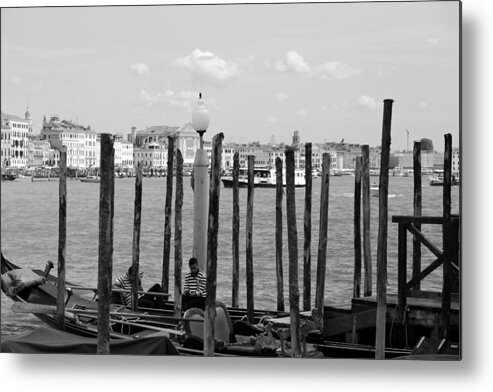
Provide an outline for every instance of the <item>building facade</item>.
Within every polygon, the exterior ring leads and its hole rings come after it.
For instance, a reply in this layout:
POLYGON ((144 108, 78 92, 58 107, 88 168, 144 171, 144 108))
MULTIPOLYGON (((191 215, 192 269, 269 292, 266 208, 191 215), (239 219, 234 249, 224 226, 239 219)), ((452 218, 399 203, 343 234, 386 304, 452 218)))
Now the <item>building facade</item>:
POLYGON ((31 116, 28 107, 23 118, 14 115, 1 112, 1 163, 2 167, 26 167, 28 163, 29 145, 29 137, 33 132, 31 116))

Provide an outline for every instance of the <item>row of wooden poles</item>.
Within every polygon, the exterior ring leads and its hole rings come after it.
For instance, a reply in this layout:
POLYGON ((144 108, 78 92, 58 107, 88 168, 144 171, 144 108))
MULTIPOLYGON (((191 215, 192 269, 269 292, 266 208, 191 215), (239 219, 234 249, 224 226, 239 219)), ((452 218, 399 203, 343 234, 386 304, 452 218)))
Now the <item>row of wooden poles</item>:
MULTIPOLYGON (((98 354, 109 354, 113 240, 114 192, 114 153, 112 136, 104 133, 101 138, 101 158, 99 222, 98 295, 98 354)), ((213 138, 209 208, 207 266, 207 290, 204 329, 204 356, 214 355, 214 327, 217 274, 217 242, 221 169, 222 140, 224 136, 221 132, 213 138)), ((285 152, 286 172, 286 204, 289 264, 289 304, 290 308, 292 356, 301 357, 301 343, 298 274, 298 240, 296 216, 294 172, 295 172, 294 149, 288 147, 285 152)), ((326 152, 323 156, 322 171, 316 292, 314 316, 323 329, 323 319, 327 242, 330 163, 330 155, 326 152)), ((66 231, 66 148, 62 146, 60 158, 59 220, 58 285, 57 311, 59 327, 64 330, 66 231)), ((247 317, 252 323, 254 318, 253 237, 254 156, 248 156, 248 178, 246 244, 247 317)), ((182 258, 181 245, 181 209, 183 202, 183 160, 180 152, 176 150, 176 174, 177 192, 175 200, 175 276, 174 299, 175 315, 180 315, 182 258)), ((304 271, 303 308, 308 311, 311 306, 310 295, 311 257, 310 253, 311 231, 311 144, 307 144, 306 189, 304 224, 304 271)), ((164 234, 162 286, 164 292, 169 292, 169 278, 171 231, 171 211, 173 183, 174 138, 169 138, 164 234)), ((276 268, 278 295, 278 310, 284 310, 282 258, 282 161, 277 158, 276 223, 276 268)), ((233 183, 233 291, 232 306, 238 306, 239 266, 239 204, 238 181, 239 163, 237 153, 234 158, 233 183)), ((139 265, 139 256, 142 180, 142 170, 139 165, 136 172, 132 261, 135 273, 132 290, 133 308, 137 311, 137 281, 139 265)), ((382 142, 382 162, 380 180, 380 210, 387 212, 388 176, 388 167, 390 147, 390 127, 392 100, 385 100, 382 142)), ((381 214, 379 227, 378 270, 386 269, 386 252, 387 218, 381 214)), ((377 288, 380 299, 385 297, 386 272, 378 274, 384 278, 378 280, 377 288)), ((369 216, 369 196, 364 198, 364 216, 369 216)), ((365 244, 365 258, 369 264, 365 271, 370 271, 370 253, 365 244)), ((366 290, 371 290, 371 272, 366 275, 366 290)), ((381 314, 379 305, 379 320, 385 319, 381 314)), ((363 149, 364 157, 367 149, 363 149)))
MULTIPOLYGON (((99 211, 98 310, 98 354, 109 354, 113 240, 114 192, 114 153, 112 136, 104 133, 101 138, 101 178, 99 211)), ((378 245, 377 250, 377 311, 376 358, 383 358, 385 346, 385 331, 387 264, 388 181, 392 100, 388 99, 384 101, 380 180, 378 245)), ((169 137, 163 249, 162 288, 165 293, 169 293, 169 278, 171 243, 171 222, 174 162, 176 155, 176 169, 174 283, 174 302, 175 316, 180 317, 181 311, 182 237, 183 173, 183 160, 181 152, 177 149, 175 155, 174 138, 169 137)), ((217 244, 220 190, 221 186, 221 159, 223 134, 219 133, 213 138, 209 208, 207 266, 207 290, 204 329, 204 356, 214 355, 214 327, 217 275, 217 244)), ((360 217, 361 193, 363 208, 363 251, 365 272, 364 285, 364 296, 371 295, 370 197, 369 172, 369 146, 363 145, 361 157, 357 159, 355 172, 354 225, 355 266, 353 296, 359 298, 361 287, 361 242, 360 217)), ((300 308, 300 298, 298 282, 298 238, 296 220, 294 172, 294 150, 287 147, 285 156, 286 168, 286 206, 288 238, 289 272, 289 297, 292 351, 294 357, 301 357, 300 308)), ((330 154, 324 153, 322 163, 319 236, 314 316, 322 329, 323 319, 328 222, 330 154)), ((60 329, 64 328, 65 273, 66 241, 66 148, 62 147, 60 157, 58 284, 58 321, 60 329)), ((311 194, 312 190, 311 143, 306 143, 306 177, 304 221, 303 274, 303 310, 311 310, 311 194)), ((254 319, 253 226, 254 175, 254 157, 249 155, 246 226, 246 273, 247 317, 251 323, 254 319)), ((282 247, 282 224, 283 174, 282 161, 279 157, 276 161, 276 250, 277 310, 284 311, 282 247)), ((232 253, 233 257, 232 306, 239 307, 239 254, 239 156, 235 153, 233 167, 233 210, 232 253)), ((135 272, 132 286, 133 310, 137 310, 142 192, 142 169, 139 164, 136 171, 132 260, 135 272)), ((415 214, 421 214, 421 199, 416 190, 422 187, 416 183, 420 177, 415 171, 415 214)), ((414 262, 413 271, 418 271, 418 261, 414 262)), ((414 254, 417 261, 419 254, 416 250, 414 254)))

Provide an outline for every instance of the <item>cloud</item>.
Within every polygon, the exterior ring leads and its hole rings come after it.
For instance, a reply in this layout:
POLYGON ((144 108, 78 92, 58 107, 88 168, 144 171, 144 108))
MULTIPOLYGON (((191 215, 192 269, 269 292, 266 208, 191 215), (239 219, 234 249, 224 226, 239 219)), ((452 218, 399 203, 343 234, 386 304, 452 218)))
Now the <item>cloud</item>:
POLYGON ((176 59, 173 63, 175 66, 189 70, 193 76, 203 79, 215 82, 225 82, 237 78, 241 72, 239 65, 234 62, 230 62, 223 59, 208 51, 202 51, 199 49, 195 49, 191 55, 176 59))
POLYGON ((12 76, 11 79, 12 84, 20 84, 22 83, 22 79, 18 76, 12 76))
POLYGON ((300 109, 296 112, 296 116, 301 117, 306 117, 307 115, 307 111, 304 109, 300 109))
POLYGON ((326 81, 333 80, 342 80, 347 79, 354 76, 359 76, 361 73, 361 69, 352 67, 347 64, 336 61, 332 61, 318 66, 314 72, 314 76, 326 81))
MULTIPOLYGON (((178 91, 176 92, 171 90, 159 91, 154 93, 144 90, 140 90, 140 97, 147 105, 151 106, 158 103, 183 108, 190 111, 194 108, 197 103, 198 96, 198 92, 192 91, 178 91)), ((209 98, 206 103, 207 107, 211 107, 215 105, 215 100, 209 98)))
POLYGON ((273 116, 269 116, 268 119, 269 122, 272 123, 276 123, 278 122, 277 118, 273 116))
POLYGON ((435 37, 431 37, 427 39, 427 43, 434 45, 437 45, 439 42, 439 38, 435 37))
POLYGON ((420 101, 422 102, 419 102, 418 106, 421 108, 426 109, 428 107, 428 103, 424 101, 420 101))
POLYGON ((381 104, 378 102, 372 97, 364 95, 363 95, 358 98, 357 102, 359 106, 365 108, 374 110, 375 109, 381 108, 381 104))
POLYGON ((275 99, 280 102, 283 102, 287 100, 288 99, 288 95, 284 93, 280 92, 276 94, 275 95, 275 99))
POLYGON ((149 71, 149 67, 146 64, 142 63, 138 63, 136 64, 132 64, 131 66, 131 70, 136 73, 140 75, 144 74, 148 74, 150 70, 149 71))
POLYGON ((291 51, 286 54, 284 61, 277 61, 275 65, 276 70, 283 72, 293 72, 302 74, 306 74, 310 72, 311 68, 301 55, 294 51, 291 51))
POLYGON ((280 60, 275 63, 275 69, 280 72, 291 72, 315 79, 320 79, 325 81, 336 80, 344 80, 354 76, 359 76, 361 73, 361 69, 353 67, 345 63, 338 61, 330 61, 315 67, 313 67, 305 61, 303 57, 298 53, 294 51, 290 51, 285 56, 285 60, 280 60))

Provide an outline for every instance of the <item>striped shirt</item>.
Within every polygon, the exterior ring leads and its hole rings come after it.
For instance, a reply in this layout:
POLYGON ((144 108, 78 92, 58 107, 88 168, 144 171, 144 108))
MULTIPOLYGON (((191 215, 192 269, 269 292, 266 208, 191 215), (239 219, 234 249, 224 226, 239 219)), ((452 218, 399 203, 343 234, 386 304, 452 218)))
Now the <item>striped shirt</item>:
MULTIPOLYGON (((132 290, 132 282, 130 276, 126 272, 125 274, 117 278, 114 285, 118 288, 126 290, 132 290)), ((121 292, 120 295, 122 303, 129 308, 132 304, 132 292, 121 292)), ((139 279, 138 290, 142 292, 141 280, 143 276, 143 273, 139 273, 139 279)))
POLYGON ((191 272, 187 273, 185 277, 184 290, 184 295, 192 295, 204 297, 206 296, 206 279, 205 274, 200 271, 198 271, 196 276, 193 276, 191 272))

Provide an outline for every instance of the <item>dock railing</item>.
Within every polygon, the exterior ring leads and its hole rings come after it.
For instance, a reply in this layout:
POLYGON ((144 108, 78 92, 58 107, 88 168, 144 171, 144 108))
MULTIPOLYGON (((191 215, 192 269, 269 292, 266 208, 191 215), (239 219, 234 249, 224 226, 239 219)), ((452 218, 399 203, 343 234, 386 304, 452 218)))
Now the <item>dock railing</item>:
POLYGON ((452 292, 456 292, 459 287, 452 281, 460 275, 459 250, 459 229, 460 219, 459 215, 450 215, 450 231, 445 235, 449 238, 442 251, 421 233, 421 225, 431 224, 444 226, 445 218, 438 216, 392 216, 392 223, 398 223, 398 314, 400 322, 404 320, 408 297, 427 298, 442 298, 442 324, 443 334, 447 334, 449 329, 444 326, 449 325, 450 307, 452 292), (413 275, 409 281, 407 277, 407 234, 408 230, 416 240, 434 254, 437 258, 425 268, 421 270, 420 266, 416 269, 416 258, 413 257, 413 275), (440 266, 443 266, 443 288, 441 293, 421 290, 420 282, 440 266))

